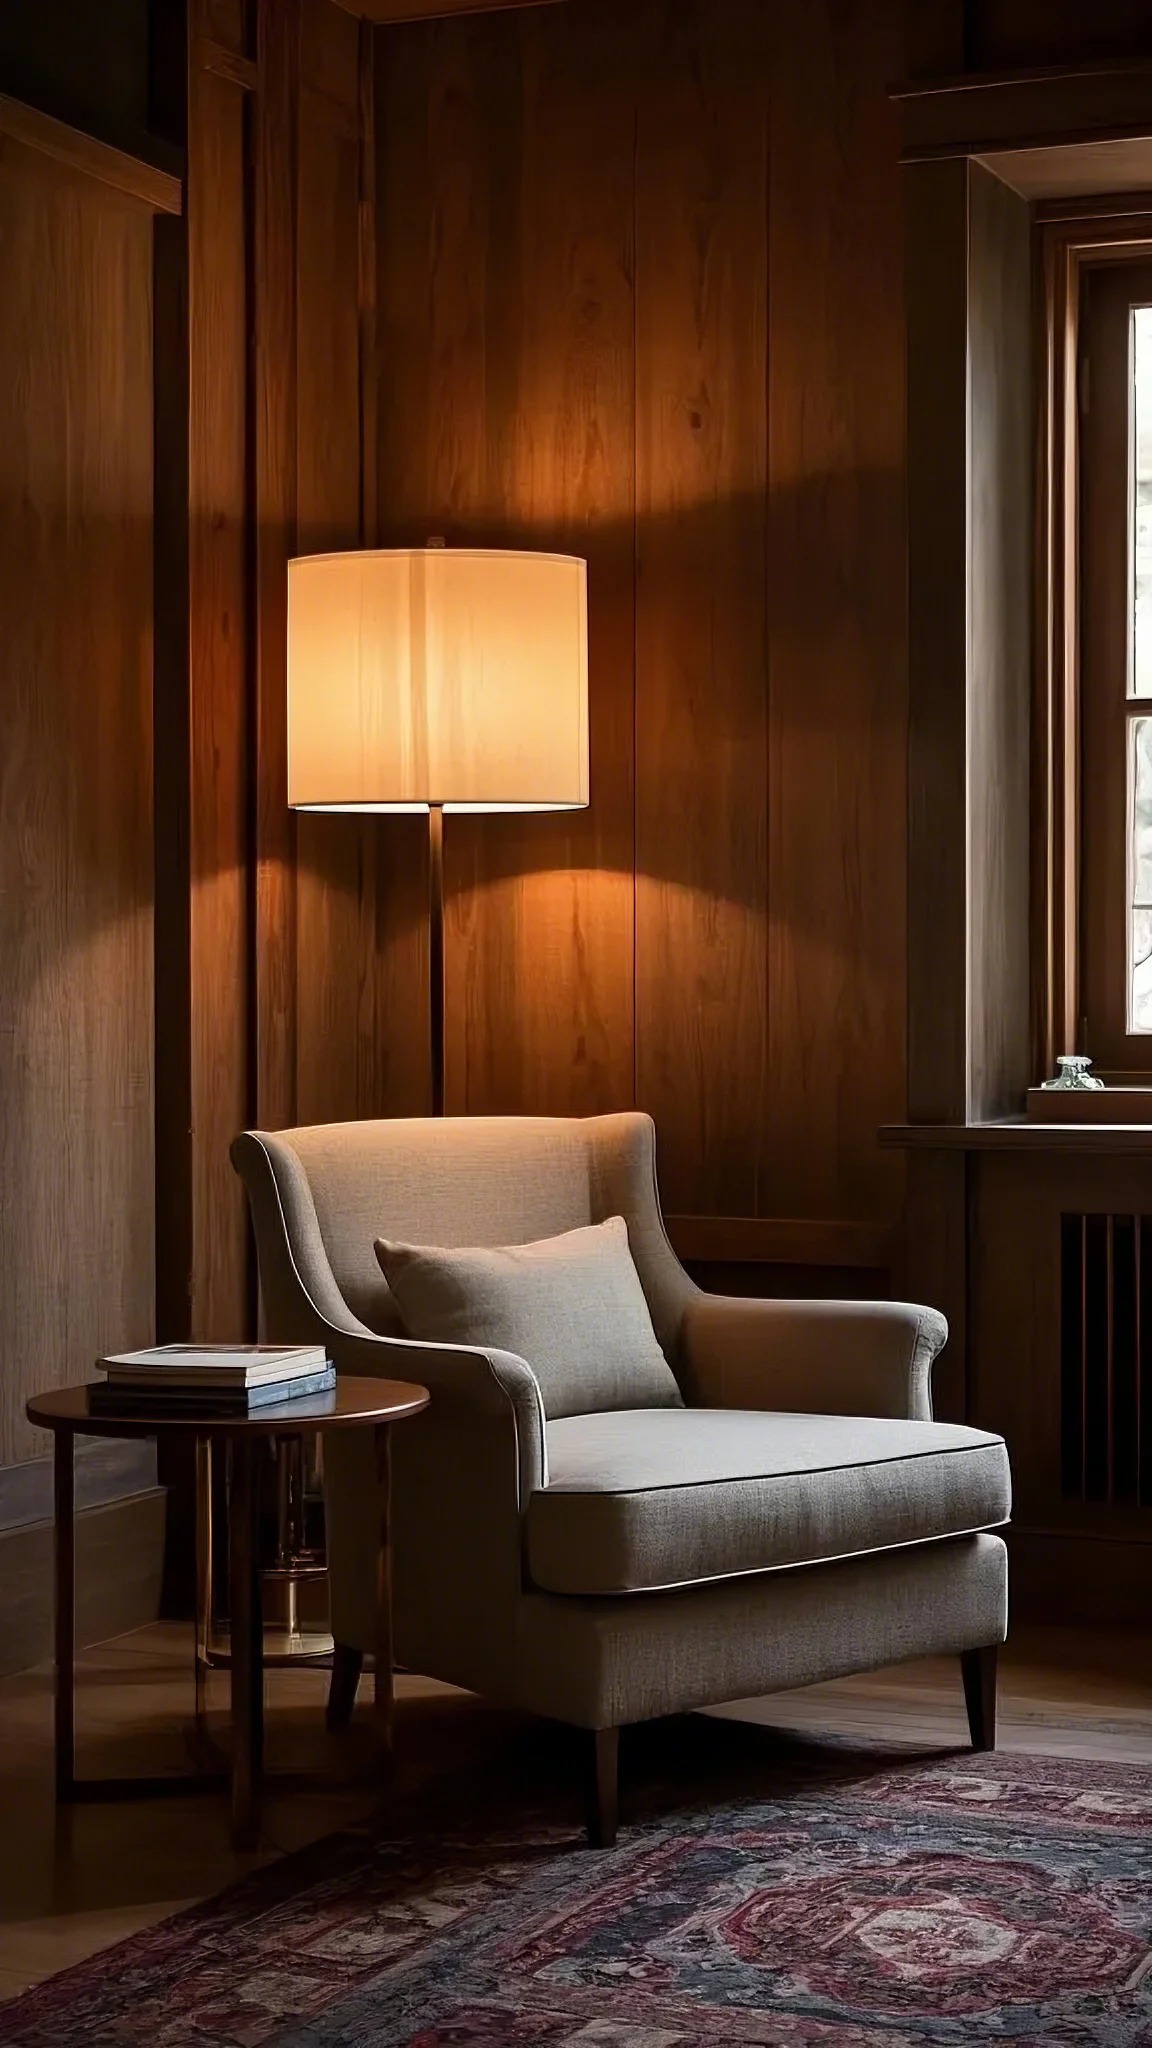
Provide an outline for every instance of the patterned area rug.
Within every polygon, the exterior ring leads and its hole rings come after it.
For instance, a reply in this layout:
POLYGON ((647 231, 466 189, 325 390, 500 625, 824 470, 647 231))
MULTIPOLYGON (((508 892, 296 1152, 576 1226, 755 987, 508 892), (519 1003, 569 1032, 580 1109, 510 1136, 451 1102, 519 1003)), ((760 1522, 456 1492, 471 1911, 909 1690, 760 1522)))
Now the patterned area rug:
POLYGON ((761 1757, 737 1802, 694 1803, 682 1786, 647 1787, 644 1812, 612 1852, 588 1853, 558 1811, 521 1796, 463 1818, 441 1788, 381 1837, 366 1829, 331 1838, 0 2009, 0 2042, 44 2048, 494 2048, 911 2048, 911 2044, 1015 2043, 1017 2048, 1148 2048, 1152 2041, 1152 1769, 1002 1756, 898 1756, 809 1750, 761 1757))

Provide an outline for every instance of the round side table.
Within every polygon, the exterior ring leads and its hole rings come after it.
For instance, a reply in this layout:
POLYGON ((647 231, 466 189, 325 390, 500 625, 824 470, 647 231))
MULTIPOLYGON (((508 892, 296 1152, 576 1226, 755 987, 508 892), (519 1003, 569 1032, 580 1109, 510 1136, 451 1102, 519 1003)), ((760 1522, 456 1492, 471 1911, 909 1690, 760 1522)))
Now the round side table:
POLYGON ((154 1411, 122 1416, 90 1413, 87 1386, 46 1393, 27 1402, 28 1420, 53 1432, 55 1497, 55 1758, 57 1799, 62 1803, 181 1792, 230 1781, 233 1838, 238 1848, 252 1848, 257 1837, 263 1766, 263 1638, 257 1533, 261 1472, 274 1444, 294 1435, 309 1437, 328 1430, 371 1429, 374 1435, 381 1506, 374 1700, 382 1742, 391 1749, 393 1718, 390 1475, 391 1425, 420 1413, 429 1404, 428 1390, 408 1383, 342 1376, 331 1393, 261 1408, 254 1416, 173 1415, 158 1401, 154 1411), (75 1611, 74 1442, 77 1435, 129 1438, 173 1436, 230 1447, 229 1566, 232 1640, 231 1679, 232 1753, 229 1774, 80 1779, 75 1772, 75 1611))

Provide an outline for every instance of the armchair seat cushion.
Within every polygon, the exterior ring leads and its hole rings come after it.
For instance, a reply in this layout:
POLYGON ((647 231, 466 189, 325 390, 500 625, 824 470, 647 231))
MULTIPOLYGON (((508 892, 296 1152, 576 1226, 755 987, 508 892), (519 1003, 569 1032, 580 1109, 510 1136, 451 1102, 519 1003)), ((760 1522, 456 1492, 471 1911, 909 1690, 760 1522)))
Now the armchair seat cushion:
POLYGON ((549 1485, 530 1497, 526 1520, 527 1567, 532 1584, 541 1591, 578 1596, 618 1595, 678 1587, 867 1553, 989 1529, 1007 1522, 1011 1501, 1008 1457, 1003 1439, 974 1429, 941 1423, 837 1416, 685 1408, 577 1415, 548 1423, 549 1485))

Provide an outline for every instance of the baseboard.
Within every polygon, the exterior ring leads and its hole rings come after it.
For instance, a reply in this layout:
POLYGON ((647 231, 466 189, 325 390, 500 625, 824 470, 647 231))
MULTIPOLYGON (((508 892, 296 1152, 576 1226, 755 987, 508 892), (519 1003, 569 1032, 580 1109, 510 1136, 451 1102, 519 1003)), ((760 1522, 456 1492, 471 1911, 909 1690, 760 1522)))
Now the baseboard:
POLYGON ((1008 1532, 1010 1613, 1016 1620, 1078 1626, 1096 1624, 1145 1632, 1152 1628, 1152 1542, 1014 1529, 1008 1532))
MULTIPOLYGON (((146 1624, 158 1617, 165 1541, 165 1489, 155 1488, 79 1513, 76 1532, 77 1584, 77 1643, 83 1647, 146 1624)), ((0 1676, 25 1670, 51 1656, 53 1643, 53 1526, 42 1520, 0 1532, 0 1676)))

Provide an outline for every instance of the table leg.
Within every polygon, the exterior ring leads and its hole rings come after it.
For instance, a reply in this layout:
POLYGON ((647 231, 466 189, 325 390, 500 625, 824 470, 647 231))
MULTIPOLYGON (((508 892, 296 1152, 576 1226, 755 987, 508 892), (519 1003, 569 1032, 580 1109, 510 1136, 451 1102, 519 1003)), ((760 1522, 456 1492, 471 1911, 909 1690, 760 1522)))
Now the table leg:
POLYGON ((75 1786, 75 1538, 74 1511, 74 1438, 71 1430, 59 1429, 54 1432, 55 1588, 55 1781, 57 1801, 66 1802, 73 1797, 75 1786))
POLYGON ((263 1659, 261 1593, 258 1550, 259 1482, 261 1438, 237 1437, 231 1444, 231 1483, 229 1509, 232 1764, 231 1797, 233 1840, 237 1848, 250 1849, 257 1844, 259 1820, 259 1803, 263 1756, 263 1659))
POLYGON ((196 1601, 194 1696, 197 1733, 202 1735, 206 1712, 206 1691, 208 1647, 211 1629, 212 1583, 212 1447, 210 1437, 198 1437, 195 1446, 195 1511, 196 1601))
POLYGON ((379 1534, 374 1688, 375 1713, 382 1747, 389 1755, 393 1748, 394 1722, 391 1491, 391 1469, 390 1426, 385 1422, 375 1428, 376 1465, 379 1489, 379 1534))

